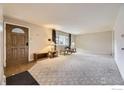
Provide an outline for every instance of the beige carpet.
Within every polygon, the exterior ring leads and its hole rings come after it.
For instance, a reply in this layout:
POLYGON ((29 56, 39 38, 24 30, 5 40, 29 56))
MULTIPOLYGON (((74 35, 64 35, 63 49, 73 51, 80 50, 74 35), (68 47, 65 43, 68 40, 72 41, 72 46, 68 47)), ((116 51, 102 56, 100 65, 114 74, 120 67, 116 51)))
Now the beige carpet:
POLYGON ((29 71, 39 84, 44 85, 123 85, 124 83, 122 79, 118 69, 112 56, 106 55, 95 55, 91 54, 75 53, 75 54, 64 56, 60 56, 56 58, 48 59, 40 61, 37 62, 29 71))

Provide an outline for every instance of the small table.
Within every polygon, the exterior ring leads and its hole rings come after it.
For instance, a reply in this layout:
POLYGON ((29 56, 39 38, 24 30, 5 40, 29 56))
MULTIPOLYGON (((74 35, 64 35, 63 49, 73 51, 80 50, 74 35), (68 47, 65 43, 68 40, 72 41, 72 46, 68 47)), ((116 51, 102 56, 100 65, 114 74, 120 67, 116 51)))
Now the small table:
POLYGON ((60 54, 67 55, 69 55, 73 53, 68 49, 64 49, 66 50, 60 50, 60 54))

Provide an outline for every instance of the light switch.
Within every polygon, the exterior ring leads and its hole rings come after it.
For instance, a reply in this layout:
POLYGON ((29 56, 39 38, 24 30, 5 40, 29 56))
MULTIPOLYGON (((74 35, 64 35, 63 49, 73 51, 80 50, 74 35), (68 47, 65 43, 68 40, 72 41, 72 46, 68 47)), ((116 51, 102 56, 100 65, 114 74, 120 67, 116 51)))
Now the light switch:
POLYGON ((124 50, 124 48, 121 48, 121 50, 124 50))
POLYGON ((121 37, 124 38, 124 34, 122 34, 121 37))

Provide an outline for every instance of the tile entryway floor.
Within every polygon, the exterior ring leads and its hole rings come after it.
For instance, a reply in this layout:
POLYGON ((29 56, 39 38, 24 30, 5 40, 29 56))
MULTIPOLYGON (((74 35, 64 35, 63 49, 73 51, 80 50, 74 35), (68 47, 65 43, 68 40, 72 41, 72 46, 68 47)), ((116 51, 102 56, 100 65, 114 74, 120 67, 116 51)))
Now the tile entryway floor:
POLYGON ((16 65, 9 67, 4 68, 4 72, 6 77, 12 76, 12 75, 16 74, 29 70, 32 66, 36 64, 36 62, 28 62, 23 64, 17 65, 16 65))

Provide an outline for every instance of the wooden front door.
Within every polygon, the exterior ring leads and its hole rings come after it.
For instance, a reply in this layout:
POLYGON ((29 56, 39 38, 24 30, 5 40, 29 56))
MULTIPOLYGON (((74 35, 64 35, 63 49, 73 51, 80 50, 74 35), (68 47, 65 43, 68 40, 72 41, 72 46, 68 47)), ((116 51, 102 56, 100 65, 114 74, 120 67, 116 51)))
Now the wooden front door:
POLYGON ((15 25, 7 24, 6 25, 6 65, 8 66, 12 66, 28 62, 28 28, 15 25))

